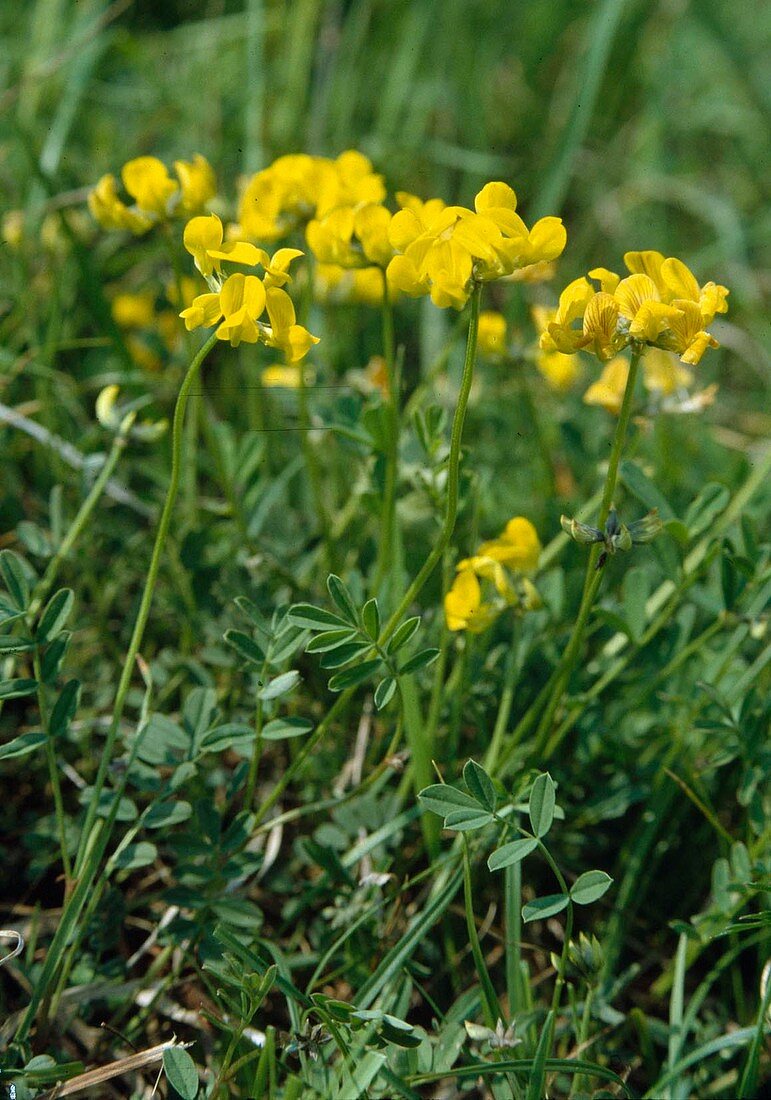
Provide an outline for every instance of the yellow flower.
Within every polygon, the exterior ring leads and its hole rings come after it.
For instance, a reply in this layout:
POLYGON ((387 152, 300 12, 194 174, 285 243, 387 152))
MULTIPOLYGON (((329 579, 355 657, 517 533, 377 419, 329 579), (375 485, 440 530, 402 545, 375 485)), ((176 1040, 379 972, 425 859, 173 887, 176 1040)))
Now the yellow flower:
POLYGON ((533 572, 537 567, 541 550, 541 545, 535 526, 523 516, 517 516, 510 519, 504 530, 498 538, 484 543, 480 546, 478 553, 491 558, 521 573, 533 572))
POLYGON ((276 241, 312 218, 322 219, 338 207, 382 202, 386 194, 382 176, 374 173, 369 159, 355 151, 347 151, 334 160, 302 154, 282 156, 251 178, 244 191, 239 206, 239 223, 238 232, 251 239, 276 241))
POLYGON ((685 264, 673 257, 666 258, 660 253, 650 250, 626 253, 624 260, 631 274, 624 279, 605 268, 592 269, 589 276, 599 282, 601 289, 595 292, 587 280, 576 280, 563 292, 555 319, 541 336, 540 345, 544 351, 560 351, 570 355, 583 347, 590 347, 600 360, 606 360, 630 343, 678 352, 683 363, 697 364, 707 347, 718 347, 717 341, 706 330, 716 314, 726 312, 728 289, 713 282, 701 286, 685 264), (575 328, 574 321, 581 321, 581 329, 575 328))
POLYGON ((287 293, 276 287, 268 287, 267 292, 267 310, 270 321, 270 328, 265 330, 264 342, 269 346, 281 349, 284 353, 288 364, 294 364, 302 359, 319 339, 297 323, 293 304, 287 293))
POLYGON ((478 345, 480 352, 491 357, 501 356, 506 350, 506 334, 507 328, 506 319, 497 311, 482 311, 479 316, 478 345))
POLYGON ((344 268, 356 268, 374 265, 385 268, 394 254, 388 238, 388 231, 392 215, 383 205, 368 203, 357 207, 342 206, 331 211, 324 218, 311 220, 306 229, 306 238, 309 246, 321 263, 337 265, 344 268))
POLYGON ((125 189, 136 202, 141 211, 151 213, 161 219, 167 216, 169 200, 177 191, 179 185, 169 175, 166 166, 157 158, 150 156, 142 156, 129 161, 123 167, 121 174, 125 189))
POLYGON ((237 273, 225 280, 219 293, 219 307, 224 317, 216 331, 217 338, 228 340, 234 348, 242 342, 255 343, 261 338, 257 323, 266 306, 266 291, 260 279, 256 276, 237 273))
POLYGON ((280 248, 270 257, 262 250, 257 250, 260 254, 259 260, 265 271, 264 284, 266 288, 273 286, 281 287, 292 281, 289 271, 289 266, 293 260, 303 255, 302 250, 291 248, 280 248))
POLYGON ((155 319, 155 296, 150 290, 139 293, 126 293, 117 295, 113 300, 111 306, 112 315, 115 321, 121 328, 130 329, 151 328, 155 319))
POLYGON ((114 175, 108 174, 101 177, 93 189, 89 192, 87 202, 92 216, 104 229, 121 230, 128 230, 137 235, 141 235, 151 228, 154 220, 145 213, 130 208, 119 199, 117 192, 117 183, 114 175))
POLYGON ((482 543, 476 554, 458 563, 456 577, 445 598, 445 615, 448 628, 453 631, 466 630, 472 633, 479 633, 486 629, 506 607, 515 607, 520 614, 540 606, 540 599, 534 587, 522 574, 536 570, 541 550, 541 544, 534 526, 524 516, 512 517, 498 538, 482 543), (493 600, 484 602, 480 579, 492 584, 493 600))
POLYGON ((540 339, 540 347, 545 351, 559 351, 565 354, 572 354, 589 343, 591 338, 584 335, 583 330, 576 330, 573 326, 573 322, 582 318, 589 302, 595 293, 590 283, 584 278, 578 278, 569 284, 561 293, 558 306, 553 319, 548 324, 540 339))
POLYGON ((490 626, 497 616, 497 610, 493 605, 483 603, 480 584, 472 568, 459 570, 450 590, 445 594, 444 607, 447 626, 450 631, 466 630, 471 633, 481 633, 490 626))
POLYGON ((252 266, 262 262, 266 255, 264 251, 247 242, 237 241, 223 242, 223 229, 222 222, 216 214, 191 218, 185 227, 183 238, 185 248, 193 257, 196 267, 205 278, 221 271, 221 261, 225 261, 252 266))
POLYGON ((622 356, 617 356, 605 364, 599 379, 590 385, 584 395, 583 401, 588 404, 601 406, 614 415, 619 415, 629 372, 629 361, 622 356))
MULTIPOLYGON (((536 367, 545 379, 550 388, 558 392, 566 392, 574 385, 580 373, 580 365, 577 357, 558 351, 545 351, 536 346, 535 357, 536 367)), ((555 319, 557 311, 537 304, 531 311, 537 332, 542 335, 555 319)))
POLYGON ((619 317, 619 303, 611 294, 601 292, 594 295, 587 304, 583 319, 583 332, 587 342, 587 346, 591 346, 598 358, 603 361, 609 360, 617 347, 617 325, 619 317))
POLYGON ((216 194, 217 186, 215 173, 207 160, 200 154, 195 154, 192 162, 181 160, 173 162, 180 186, 179 210, 186 215, 192 215, 204 210, 209 202, 216 194))
POLYGON ((438 200, 423 204, 411 196, 399 195, 404 208, 393 217, 389 231, 390 242, 397 253, 388 266, 389 284, 409 295, 418 296, 429 293, 436 306, 462 309, 471 293, 472 282, 487 281, 511 275, 514 271, 553 260, 563 251, 566 237, 560 218, 542 218, 530 231, 515 210, 517 196, 506 183, 494 182, 486 185, 476 196, 474 211, 458 206, 445 207, 438 200))

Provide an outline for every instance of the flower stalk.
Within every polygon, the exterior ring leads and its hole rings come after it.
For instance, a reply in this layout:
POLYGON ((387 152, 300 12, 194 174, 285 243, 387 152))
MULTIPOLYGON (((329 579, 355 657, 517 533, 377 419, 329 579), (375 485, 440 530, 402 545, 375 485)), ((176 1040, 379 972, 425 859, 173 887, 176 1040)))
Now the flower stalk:
MULTIPOLYGON (((536 730, 532 756, 544 764, 548 758, 543 755, 548 745, 551 755, 560 743, 553 739, 549 742, 553 720, 579 656, 586 628, 602 579, 602 569, 598 568, 602 551, 601 544, 594 543, 589 552, 581 604, 571 636, 562 658, 540 721, 536 730)), ((630 418, 636 381, 642 354, 641 348, 634 346, 627 381, 611 450, 598 519, 599 526, 604 527, 612 506, 617 480, 619 465, 630 418)))
POLYGON ((204 361, 217 342, 217 334, 212 334, 191 362, 177 396, 172 427, 172 465, 169 485, 157 532, 140 604, 116 693, 112 716, 99 764, 81 835, 75 867, 75 875, 81 874, 89 843, 88 839, 95 822, 101 793, 104 788, 108 770, 113 754, 134 669, 146 628, 176 499, 178 494, 183 464, 183 435, 187 400, 204 361))

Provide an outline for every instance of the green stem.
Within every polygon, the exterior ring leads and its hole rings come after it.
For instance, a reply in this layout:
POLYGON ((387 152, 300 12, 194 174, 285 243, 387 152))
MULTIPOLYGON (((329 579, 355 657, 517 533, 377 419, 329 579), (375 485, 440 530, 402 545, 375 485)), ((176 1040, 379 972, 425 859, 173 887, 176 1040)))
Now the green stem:
MULTIPOLYGON (((251 808, 254 797, 256 786, 259 763, 262 749, 262 732, 264 720, 263 704, 262 699, 258 696, 255 713, 255 737, 244 796, 244 807, 248 812, 251 808)), ((260 681, 265 682, 270 654, 268 651, 260 673, 260 681)))
POLYGON ((81 505, 69 529, 49 562, 42 578, 37 584, 28 614, 33 617, 38 613, 54 581, 61 563, 67 556, 83 530, 114 471, 120 454, 126 445, 128 432, 133 421, 133 416, 126 419, 114 439, 109 453, 87 496, 81 505))
POLYGON ((212 334, 193 359, 180 388, 175 407, 172 431, 172 465, 169 485, 157 532, 140 604, 118 686, 111 720, 93 788, 81 836, 75 868, 77 874, 81 871, 90 833, 96 818, 100 795, 106 780, 137 658, 149 616, 154 592, 179 486, 182 467, 183 433, 187 398, 205 359, 217 342, 216 334, 212 334))
MULTIPOLYGON (((598 568, 603 544, 592 545, 588 559, 582 599, 577 619, 570 639, 558 668, 549 699, 536 730, 533 757, 544 763, 546 758, 540 759, 546 747, 551 731, 554 716, 560 704, 580 653, 585 631, 602 578, 602 571, 598 568)), ((636 381, 641 357, 641 350, 636 346, 632 353, 626 385, 612 446, 599 513, 597 526, 603 530, 613 503, 620 460, 630 418, 636 381)))
POLYGON ((35 645, 33 660, 34 673, 37 684, 37 696, 42 728, 46 734, 45 750, 54 803, 64 880, 64 894, 65 900, 69 895, 72 883, 72 871, 68 848, 64 807, 56 755, 56 749, 50 727, 50 717, 42 673, 40 647, 35 645))
MULTIPOLYGON (((569 900, 568 905, 562 952, 561 953, 551 1006, 551 1010, 555 1017, 559 1009, 562 990, 564 985, 567 963, 567 959, 573 927, 573 903, 569 900)), ((549 865, 557 880, 561 891, 564 895, 569 895, 568 886, 556 862, 543 842, 539 840, 538 847, 549 865)), ((547 1058, 551 1052, 547 1051, 547 1058)))
POLYGON ((464 835, 463 840, 463 864, 464 906, 468 936, 472 954, 482 990, 484 1014, 487 1027, 494 1029, 499 1019, 504 1019, 484 958, 476 929, 473 907, 473 898, 468 843, 464 835))
POLYGON ((521 928, 522 924, 521 911, 521 860, 506 867, 504 872, 505 878, 504 886, 505 918, 505 962, 506 982, 509 1016, 509 1021, 513 1020, 524 1007, 521 1003, 520 988, 522 968, 521 953, 521 928))
POLYGON ((454 531, 458 508, 459 470, 463 430, 475 364, 481 292, 481 284, 476 283, 471 295, 471 309, 465 359, 460 390, 452 424, 447 476, 447 494, 444 520, 439 535, 419 572, 409 586, 400 603, 386 624, 378 640, 381 646, 390 639, 397 627, 441 559, 454 531))
MULTIPOLYGON (((383 269, 382 338, 388 388, 388 400, 387 445, 381 529, 375 578, 375 588, 379 590, 397 560, 396 546, 397 542, 396 492, 398 481, 398 466, 400 423, 400 380, 396 362, 393 311, 386 275, 383 269)), ((399 591, 399 586, 394 584, 395 591, 399 591)))
POLYGON ((356 689, 352 687, 342 692, 331 707, 322 721, 278 781, 270 794, 257 810, 252 828, 253 830, 264 818, 308 758, 316 748, 331 724, 354 694, 356 689))

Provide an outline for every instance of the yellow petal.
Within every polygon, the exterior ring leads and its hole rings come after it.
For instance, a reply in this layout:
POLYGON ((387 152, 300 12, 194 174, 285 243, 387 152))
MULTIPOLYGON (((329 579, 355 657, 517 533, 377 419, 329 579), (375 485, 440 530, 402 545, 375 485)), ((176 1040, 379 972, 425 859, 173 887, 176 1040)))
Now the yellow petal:
POLYGON ((255 266, 262 263, 267 257, 266 252, 250 243, 240 241, 234 241, 223 244, 220 248, 207 250, 210 258, 248 266, 255 266))
POLYGON ((180 200, 180 209, 187 214, 193 214, 205 208, 208 202, 215 196, 217 188, 215 174, 209 162, 200 154, 195 154, 192 162, 179 160, 174 162, 174 167, 180 182, 181 193, 180 200))
POLYGON ((284 334, 288 334, 290 329, 295 323, 296 316, 293 304, 288 294, 279 288, 269 287, 266 293, 268 314, 272 331, 276 339, 280 340, 284 334))
POLYGON ((660 297, 656 284, 647 274, 632 274, 620 282, 613 296, 618 305, 621 315, 633 321, 644 302, 659 301, 660 297))
POLYGON ((179 315, 184 321, 188 331, 201 327, 212 327, 222 315, 222 309, 220 303, 220 295, 216 293, 208 293, 196 297, 188 308, 182 311, 179 315))
POLYGON ((606 293, 613 294, 618 286, 620 279, 619 275, 603 267, 593 268, 588 274, 590 278, 598 280, 601 285, 601 290, 606 293))
POLYGON ((668 257, 661 265, 661 278, 673 298, 699 301, 700 293, 700 287, 694 275, 684 263, 675 257, 668 257))
POLYGON ((470 618, 478 611, 481 601, 481 591, 479 583, 472 570, 464 570, 458 573, 451 588, 446 594, 444 602, 445 612, 448 629, 455 631, 466 629, 470 618))
POLYGON ((506 208, 512 211, 516 211, 517 201, 516 194, 508 184, 496 181, 488 183, 478 192, 475 198, 475 210, 479 213, 485 212, 491 208, 506 208))
POLYGON ((123 167, 121 174, 126 191, 134 198, 141 209, 155 214, 165 218, 169 199, 178 189, 178 185, 169 175, 166 166, 157 158, 149 156, 142 156, 127 162, 123 167))
POLYGON ((528 263, 547 262, 552 261, 562 254, 566 245, 567 235, 561 219, 556 217, 545 217, 538 220, 531 230, 528 237, 530 248, 528 259, 528 263))
POLYGON ((222 286, 219 296, 221 308, 226 320, 244 310, 247 317, 254 321, 258 319, 264 311, 266 303, 266 291, 260 279, 255 276, 236 273, 228 278, 222 286))
POLYGON ((663 284, 661 277, 661 267, 664 261, 663 253, 653 250, 631 251, 624 254, 624 262, 628 270, 634 274, 644 274, 650 277, 661 291, 663 284))

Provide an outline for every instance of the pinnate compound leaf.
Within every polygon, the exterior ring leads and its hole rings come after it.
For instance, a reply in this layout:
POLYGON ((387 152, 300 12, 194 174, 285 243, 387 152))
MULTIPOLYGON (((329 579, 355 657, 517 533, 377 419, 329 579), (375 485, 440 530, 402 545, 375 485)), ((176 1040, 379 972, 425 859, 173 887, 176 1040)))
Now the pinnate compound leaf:
POLYGON ((378 638, 380 630, 380 618, 377 600, 374 598, 367 601, 362 610, 362 621, 365 629, 370 638, 374 640, 378 638))
POLYGON ((386 647, 389 654, 394 654, 410 640, 419 628, 421 620, 419 616, 415 616, 406 620, 397 628, 386 647))
POLYGON ((529 805, 529 816, 534 834, 539 838, 545 836, 551 827, 554 818, 555 800, 555 785, 548 772, 539 774, 534 781, 530 794, 529 805))
POLYGON ((361 683, 368 679, 380 666, 381 662, 379 658, 370 660, 336 674, 328 681, 329 691, 338 692, 361 683))
POLYGON ((502 869, 518 862, 536 849, 538 842, 537 838, 528 837, 509 842, 493 852, 488 859, 488 868, 492 871, 502 869))
POLYGON ((192 805, 188 802, 180 799, 180 801, 156 803, 152 804, 142 815, 142 825, 149 829, 167 827, 181 823, 189 819, 192 814, 192 805))
POLYGON ((402 674, 412 673, 422 668, 427 667, 436 660, 439 655, 439 650, 435 648, 429 648, 420 651, 407 660, 400 670, 402 674))
POLYGON ((334 650, 343 645, 352 642, 357 636, 357 631, 349 628, 342 628, 321 632, 309 640, 306 646, 306 652, 312 653, 317 652, 321 653, 334 650))
POLYGON ((376 709, 381 710, 385 707, 393 696, 397 686, 397 681, 392 677, 387 677, 378 684, 374 694, 374 701, 376 709))
POLYGON ((56 637, 64 628, 74 605, 74 592, 67 587, 58 591, 53 595, 40 616, 36 632, 37 641, 44 643, 56 637))
POLYGON ((65 735, 79 705, 81 685, 79 681, 72 679, 66 683, 62 689, 52 710, 49 722, 49 729, 52 737, 57 738, 65 735))
POLYGON ((331 597, 345 618, 354 626, 357 621, 357 614, 355 602, 350 591, 340 577, 334 574, 329 574, 327 581, 327 589, 331 597))
POLYGON ((313 729, 313 724, 305 718, 286 717, 274 719, 266 724, 262 731, 262 739, 270 741, 287 739, 305 735, 313 729))
POLYGON ((115 865, 122 869, 136 869, 152 864, 157 857, 157 848, 153 843, 145 841, 130 844, 120 851, 115 858, 115 865))
POLYGON ((480 804, 469 794, 448 784, 432 784, 420 791, 418 797, 427 809, 443 817, 461 809, 480 811, 480 804))
POLYGON ((464 767, 463 772, 464 781, 469 791, 476 800, 490 812, 495 812, 497 800, 492 780, 482 766, 470 759, 464 767))
POLYGON ((34 640, 25 636, 4 636, 0 638, 0 655, 30 651, 34 648, 35 644, 34 640))
POLYGON ((487 811, 479 807, 473 809, 460 809, 447 814, 444 823, 446 829, 462 832, 475 830, 484 827, 494 820, 493 816, 487 811))
POLYGON ((336 614, 309 604, 296 604, 289 609, 288 616, 291 622, 298 626, 317 631, 324 631, 334 628, 350 628, 351 624, 336 614))
POLYGON ((29 604, 30 596, 30 591, 26 568, 22 558, 13 551, 5 548, 0 553, 0 573, 9 595, 15 607, 21 611, 26 610, 29 604))
POLYGON ((522 907, 522 917, 525 924, 532 921, 546 919, 557 914, 566 908, 570 899, 567 894, 555 894, 537 898, 522 907))
POLYGON ((235 629, 228 629, 223 636, 225 642, 243 658, 253 664, 262 665, 265 660, 265 654, 258 644, 250 636, 243 632, 235 629))
POLYGON ((199 1080, 195 1064, 186 1050, 180 1047, 173 1047, 163 1052, 163 1066, 167 1079, 183 1100, 196 1100, 199 1089, 199 1080))
POLYGON ((26 678, 18 678, 5 681, 0 684, 0 699, 7 699, 23 697, 34 693, 37 687, 37 680, 26 678))
POLYGON ((604 872, 599 870, 590 870, 580 875, 573 885, 570 890, 570 897, 574 903, 582 905, 590 904, 604 895, 612 883, 612 878, 604 872))
POLYGON ((38 731, 36 732, 28 732, 0 745, 0 760, 24 756, 36 750, 46 742, 47 738, 45 733, 38 731))
POLYGON ((290 670, 270 680, 258 693, 259 698, 264 701, 268 701, 277 698, 290 692, 300 682, 300 673, 296 670, 290 670))

